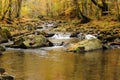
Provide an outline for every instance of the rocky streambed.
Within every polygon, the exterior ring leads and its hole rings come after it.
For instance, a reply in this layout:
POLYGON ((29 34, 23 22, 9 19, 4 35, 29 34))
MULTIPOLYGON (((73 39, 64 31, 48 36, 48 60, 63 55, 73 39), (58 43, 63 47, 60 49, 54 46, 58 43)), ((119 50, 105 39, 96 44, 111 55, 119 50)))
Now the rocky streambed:
MULTIPOLYGON (((107 49, 120 48, 120 35, 119 24, 114 24, 114 26, 112 26, 106 27, 104 24, 104 27, 100 27, 99 25, 95 24, 91 23, 93 24, 87 23, 89 24, 77 24, 77 22, 71 22, 71 23, 64 21, 44 21, 40 22, 39 21, 35 22, 29 23, 25 25, 19 24, 20 25, 16 27, 12 26, 10 27, 2 26, 0 28, 0 56, 3 55, 3 51, 7 48, 19 49, 17 48, 26 49, 33 49, 38 48, 35 50, 42 49, 46 49, 54 47, 62 47, 64 51, 69 52, 79 52, 77 53, 93 51, 100 49, 99 50, 107 49)), ((9 75, 3 74, 3 72, 2 72, 0 78, 2 80, 3 78, 9 80, 13 80, 13 77, 9 75)), ((1 68, 0 67, 0 71, 3 71, 5 69, 1 68)), ((52 48, 55 49, 57 48, 52 48)))
POLYGON ((31 48, 45 47, 58 46, 63 46, 68 49, 64 50, 67 51, 75 51, 73 52, 89 51, 99 49, 105 49, 116 48, 120 48, 120 38, 119 25, 110 26, 109 28, 104 25, 102 25, 106 28, 101 27, 98 25, 92 23, 86 24, 77 24, 77 22, 71 22, 71 23, 64 21, 59 20, 57 21, 44 21, 40 22, 40 21, 29 23, 25 25, 22 25, 13 30, 13 27, 8 28, 8 27, 1 26, 0 31, 0 39, 1 37, 0 43, 9 42, 7 41, 11 41, 14 43, 7 45, 9 44, 5 45, 5 47, 18 48, 22 48, 26 49, 31 48), (70 37, 71 38, 73 39, 77 39, 77 41, 73 43, 74 42, 69 42, 70 37), (64 41, 57 41, 56 43, 56 39, 60 39, 64 41), (13 32, 18 31, 16 34, 13 32), (66 42, 64 39, 67 39, 66 42), (52 40, 49 39, 53 38, 52 39, 52 40), (67 41, 68 39, 68 43, 67 41), (23 28, 20 28, 21 27, 23 28))

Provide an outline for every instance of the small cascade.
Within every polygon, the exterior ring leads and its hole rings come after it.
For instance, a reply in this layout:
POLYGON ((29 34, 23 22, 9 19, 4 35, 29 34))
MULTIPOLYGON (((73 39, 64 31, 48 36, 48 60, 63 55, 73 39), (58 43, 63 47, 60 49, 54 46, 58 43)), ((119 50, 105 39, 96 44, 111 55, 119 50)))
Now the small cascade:
POLYGON ((88 34, 86 36, 85 34, 85 39, 98 38, 93 35, 89 34, 88 34))
POLYGON ((53 21, 47 21, 42 24, 40 25, 37 25, 36 29, 37 27, 37 30, 46 30, 51 29, 55 27, 57 27, 57 23, 53 21))
POLYGON ((66 33, 57 33, 51 38, 58 39, 70 39, 70 35, 72 34, 66 33))

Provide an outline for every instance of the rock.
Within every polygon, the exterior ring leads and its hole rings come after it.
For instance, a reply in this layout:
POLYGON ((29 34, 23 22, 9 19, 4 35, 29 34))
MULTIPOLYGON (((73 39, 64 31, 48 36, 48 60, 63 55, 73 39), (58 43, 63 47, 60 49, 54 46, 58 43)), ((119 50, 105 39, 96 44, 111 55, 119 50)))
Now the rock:
POLYGON ((48 33, 44 36, 47 37, 51 37, 55 35, 54 33, 48 33))
POLYGON ((0 51, 5 51, 5 48, 1 46, 0 47, 0 51))
POLYGON ((96 38, 92 38, 90 39, 84 40, 77 43, 72 44, 67 47, 67 51, 79 52, 83 51, 81 52, 85 51, 89 51, 98 49, 102 49, 102 44, 100 40, 96 38))
POLYGON ((9 75, 4 75, 6 76, 0 76, 0 80, 14 80, 14 77, 9 75))
POLYGON ((10 47, 17 48, 26 48, 24 49, 28 48, 32 48, 43 47, 48 46, 46 47, 51 46, 53 46, 53 42, 52 44, 47 38, 42 35, 34 35, 32 34, 21 38, 19 38, 15 40, 13 45, 10 45, 10 47))
POLYGON ((5 74, 5 69, 4 68, 0 68, 0 80, 14 80, 14 77, 7 74, 5 74))
POLYGON ((4 68, 0 68, 0 73, 1 75, 5 73, 5 69, 4 68))
POLYGON ((78 34, 80 33, 75 32, 71 34, 70 37, 78 37, 78 34))
POLYGON ((8 29, 4 28, 2 30, 6 35, 8 39, 12 38, 11 35, 10 31, 8 29))
POLYGON ((6 33, 1 30, 3 29, 0 29, 0 43, 7 42, 8 42, 8 39, 6 33))
POLYGON ((0 56, 3 55, 1 51, 0 52, 0 56))
POLYGON ((103 50, 110 49, 111 49, 111 46, 107 44, 103 44, 102 46, 103 50))
POLYGON ((10 31, 5 28, 0 28, 0 43, 8 42, 8 38, 9 40, 11 38, 11 34, 10 31))
POLYGON ((24 38, 20 38, 22 37, 18 38, 14 39, 14 40, 13 44, 7 45, 6 46, 6 47, 17 48, 21 48, 26 49, 27 48, 23 42, 24 42, 24 38))

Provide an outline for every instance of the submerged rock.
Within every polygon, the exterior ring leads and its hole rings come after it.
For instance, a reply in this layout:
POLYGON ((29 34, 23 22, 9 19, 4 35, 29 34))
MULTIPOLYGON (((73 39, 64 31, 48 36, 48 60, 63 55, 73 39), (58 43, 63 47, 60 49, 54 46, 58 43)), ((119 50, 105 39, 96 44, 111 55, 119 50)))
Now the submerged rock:
POLYGON ((96 38, 92 38, 90 39, 84 40, 77 43, 71 44, 67 47, 67 51, 80 52, 89 51, 98 49, 102 49, 102 44, 100 40, 96 38))
POLYGON ((32 48, 43 47, 47 47, 45 46, 49 47, 47 46, 53 46, 53 42, 52 44, 47 38, 42 35, 34 35, 32 34, 30 35, 18 38, 14 40, 14 44, 9 46, 9 47, 18 48, 32 48))

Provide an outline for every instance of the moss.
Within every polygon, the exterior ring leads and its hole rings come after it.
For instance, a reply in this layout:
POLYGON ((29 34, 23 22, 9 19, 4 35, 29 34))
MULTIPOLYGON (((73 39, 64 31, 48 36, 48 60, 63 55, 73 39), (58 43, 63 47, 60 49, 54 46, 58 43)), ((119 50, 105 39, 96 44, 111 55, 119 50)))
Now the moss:
POLYGON ((85 51, 85 47, 77 47, 76 51, 74 52, 84 52, 85 51))
POLYGON ((7 37, 7 38, 11 38, 11 34, 9 30, 5 28, 2 28, 2 30, 5 34, 7 37))
POLYGON ((0 47, 0 51, 5 51, 5 48, 1 46, 0 47))
POLYGON ((8 40, 8 39, 5 33, 0 29, 0 43, 7 42, 8 40))

